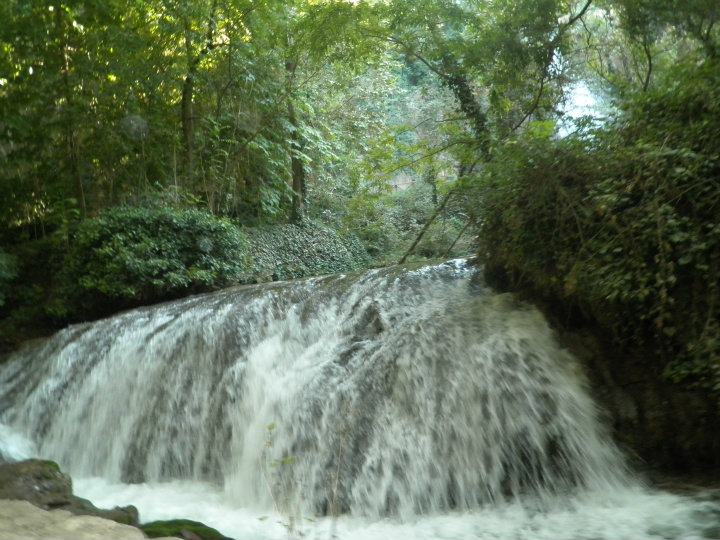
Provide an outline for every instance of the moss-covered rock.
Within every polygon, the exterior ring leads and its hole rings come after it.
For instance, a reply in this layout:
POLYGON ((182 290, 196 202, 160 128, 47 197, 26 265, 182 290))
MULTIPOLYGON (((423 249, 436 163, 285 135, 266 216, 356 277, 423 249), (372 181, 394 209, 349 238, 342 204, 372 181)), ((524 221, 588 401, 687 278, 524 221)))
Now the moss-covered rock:
POLYGON ((49 509, 56 508, 68 505, 72 502, 72 483, 70 477, 62 472, 57 464, 51 461, 39 460, 29 460, 20 462, 0 465, 0 499, 7 499, 24 500, 42 508, 49 509))
POLYGON ((141 530, 150 538, 173 537, 182 538, 186 540, 232 540, 222 534, 218 531, 199 522, 181 519, 176 520, 158 521, 151 522, 140 526, 141 530))
POLYGON ((56 462, 44 460, 32 459, 19 462, 0 464, 0 499, 17 500, 26 501, 38 507, 48 510, 60 509, 68 511, 76 515, 86 515, 99 517, 120 523, 134 526, 138 524, 138 512, 134 506, 119 507, 109 510, 100 509, 96 507, 89 501, 73 495, 71 478, 67 474, 63 473, 56 462))

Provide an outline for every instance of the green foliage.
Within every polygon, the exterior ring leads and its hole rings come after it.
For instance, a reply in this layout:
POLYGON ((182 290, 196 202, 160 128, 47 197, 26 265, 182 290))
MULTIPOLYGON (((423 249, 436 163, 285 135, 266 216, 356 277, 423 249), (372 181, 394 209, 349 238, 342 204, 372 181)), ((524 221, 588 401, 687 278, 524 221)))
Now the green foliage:
POLYGON ((720 19, 720 10, 715 0, 619 0, 617 2, 625 29, 629 33, 639 34, 656 40, 662 37, 663 32, 670 32, 677 38, 688 38, 696 43, 701 49, 705 55, 716 58, 720 52, 720 30, 716 27, 720 19))
MULTIPOLYGON (((431 218, 438 203, 437 188, 432 184, 417 180, 407 188, 382 194, 374 194, 362 191, 349 201, 344 220, 344 226, 355 233, 360 238, 377 265, 395 264, 401 259, 423 228, 427 220, 431 218)), ((469 235, 461 236, 467 220, 460 208, 451 206, 443 214, 435 219, 414 252, 414 259, 434 259, 465 255, 472 251, 469 235), (459 241, 452 245, 459 237, 459 241)))
POLYGON ((591 79, 600 79, 605 92, 609 91, 620 96, 639 90, 646 90, 654 86, 660 74, 672 69, 679 63, 700 62, 709 58, 717 58, 720 53, 720 11, 716 0, 594 0, 594 8, 576 30, 575 39, 584 41, 584 46, 576 51, 580 61, 575 63, 577 69, 591 79))
POLYGON ((519 280, 546 295, 575 303, 623 342, 656 346, 670 377, 677 380, 687 379, 720 390, 720 330, 718 311, 720 304, 720 226, 716 220, 720 195, 720 139, 720 65, 710 62, 677 68, 653 89, 628 100, 618 118, 607 127, 557 140, 533 137, 532 131, 505 145, 479 179, 473 199, 481 217, 479 235, 482 252, 493 265, 503 267, 519 280))
POLYGON ((0 351, 17 346, 23 340, 43 335, 49 327, 53 327, 46 310, 51 294, 55 288, 58 276, 61 272, 67 246, 62 236, 55 235, 46 238, 11 246, 12 251, 10 256, 15 262, 14 266, 16 277, 4 290, 6 297, 4 306, 0 307, 0 351))
POLYGON ((358 269, 368 264, 366 249, 375 264, 397 262, 432 218, 413 256, 431 258, 466 253, 471 236, 465 232, 468 219, 479 222, 481 247, 492 259, 542 289, 571 299, 621 338, 658 342, 674 376, 713 380, 710 367, 717 356, 717 186, 718 80, 716 64, 720 27, 716 0, 398 0, 376 1, 308 0, 60 1, 52 3, 9 0, 0 4, 0 236, 8 256, 0 251, 0 303, 17 307, 5 321, 12 332, 30 321, 84 319, 126 307, 243 281, 282 279, 358 269), (623 112, 607 129, 582 131, 561 141, 552 139, 562 92, 569 73, 589 74, 623 104, 623 112), (311 220, 285 226, 300 206, 311 220), (450 189, 458 195, 436 216, 442 197, 450 189), (349 233, 343 237, 318 222, 349 233))
POLYGON ((362 243, 353 234, 342 234, 321 223, 308 220, 298 224, 251 227, 242 227, 199 210, 184 210, 145 206, 113 208, 73 228, 67 238, 59 234, 14 246, 12 256, 14 281, 3 291, 8 295, 5 309, 0 311, 0 351, 17 346, 22 340, 41 335, 70 321, 86 321, 137 305, 172 299, 182 295, 211 290, 225 285, 291 279, 332 273, 358 271, 367 267, 370 262, 362 243))
POLYGON ((70 298, 75 298, 81 305, 94 310, 99 304, 110 301, 120 305, 134 305, 162 300, 193 291, 207 290, 242 281, 249 266, 248 243, 243 233, 232 223, 198 210, 176 210, 165 208, 139 207, 121 207, 105 211, 96 218, 83 221, 74 233, 65 263, 64 284, 70 298))
POLYGON ((368 8, 342 2, 221 0, 212 3, 201 0, 138 2, 131 0, 96 2, 59 1, 54 3, 8 0, 0 6, 0 197, 0 227, 41 229, 43 235, 64 224, 119 204, 135 204, 150 193, 188 194, 213 213, 236 218, 248 223, 281 221, 287 217, 292 193, 288 186, 293 137, 299 130, 306 144, 302 156, 308 169, 319 167, 324 153, 313 130, 317 128, 306 86, 317 81, 317 72, 333 62, 324 83, 333 84, 333 71, 351 71, 366 66, 377 45, 359 33, 353 22, 357 11, 368 8), (290 121, 290 103, 300 112, 298 122, 290 121))
POLYGON ((172 537, 185 538, 188 537, 182 533, 186 532, 190 533, 195 537, 205 540, 226 540, 227 538, 218 531, 202 523, 194 521, 182 519, 175 520, 156 521, 140 525, 140 528, 145 534, 149 538, 172 537))

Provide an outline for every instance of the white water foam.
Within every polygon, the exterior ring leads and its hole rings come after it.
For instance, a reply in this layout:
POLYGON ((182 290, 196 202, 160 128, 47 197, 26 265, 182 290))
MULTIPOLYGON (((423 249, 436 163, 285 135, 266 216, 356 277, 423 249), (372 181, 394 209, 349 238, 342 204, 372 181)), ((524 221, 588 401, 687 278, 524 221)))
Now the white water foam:
POLYGON ((28 459, 38 454, 38 451, 32 441, 15 430, 0 422, 0 460, 11 461, 18 461, 28 459))
POLYGON ((101 506, 136 504, 143 522, 181 517, 210 524, 221 532, 237 540, 287 540, 291 539, 326 540, 654 540, 700 540, 720 537, 720 508, 717 503, 646 490, 639 487, 626 488, 613 493, 588 493, 569 499, 560 497, 548 508, 545 500, 543 510, 534 509, 527 504, 511 503, 484 508, 473 512, 452 512, 418 517, 404 522, 391 518, 372 520, 343 516, 336 519, 282 514, 238 507, 223 493, 210 485, 191 482, 176 482, 153 485, 112 484, 98 478, 75 481, 77 493, 101 506))

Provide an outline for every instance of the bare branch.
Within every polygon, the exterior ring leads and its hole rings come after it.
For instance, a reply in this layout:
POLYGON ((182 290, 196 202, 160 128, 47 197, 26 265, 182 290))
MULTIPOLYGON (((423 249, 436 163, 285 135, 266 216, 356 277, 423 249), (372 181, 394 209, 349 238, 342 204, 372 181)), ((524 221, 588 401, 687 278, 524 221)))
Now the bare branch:
POLYGON ((385 171, 385 174, 389 175, 400 170, 411 166, 428 158, 441 153, 450 148, 459 145, 464 144, 473 145, 478 143, 474 140, 458 140, 434 149, 428 153, 410 161, 404 163, 388 171, 385 171))
POLYGON ((431 71, 443 79, 447 79, 449 75, 438 68, 420 54, 406 43, 394 36, 387 36, 387 41, 400 46, 406 55, 414 57, 426 66, 431 71))
POLYGON ((581 9, 577 14, 570 16, 567 23, 562 25, 555 36, 548 45, 546 60, 541 73, 538 90, 529 108, 518 123, 511 130, 515 132, 518 129, 536 112, 540 104, 546 85, 548 81, 549 71, 554 59, 556 50, 565 32, 586 14, 592 4, 593 0, 587 0, 581 9))
POLYGON ((585 5, 583 7, 575 16, 571 16, 567 23, 564 26, 563 32, 564 31, 571 26, 585 15, 591 6, 593 0, 587 0, 585 5))
POLYGON ((432 216, 427 220, 424 226, 408 250, 400 260, 399 264, 405 263, 407 259, 413 252, 431 225, 437 217, 445 208, 451 197, 455 192, 453 187, 447 194, 441 203, 436 209, 432 216))

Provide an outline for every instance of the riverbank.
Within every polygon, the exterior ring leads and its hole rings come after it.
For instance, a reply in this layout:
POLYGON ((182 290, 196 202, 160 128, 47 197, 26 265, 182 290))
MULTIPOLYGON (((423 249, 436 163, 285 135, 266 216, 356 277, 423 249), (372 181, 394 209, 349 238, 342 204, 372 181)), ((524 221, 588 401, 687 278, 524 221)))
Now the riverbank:
POLYGON ((159 521, 140 520, 138 509, 133 505, 115 506, 111 509, 98 508, 90 500, 80 497, 74 492, 72 479, 54 462, 35 458, 13 462, 0 462, 0 537, 4 540, 108 540, 132 540, 148 538, 182 538, 188 540, 232 540, 216 530, 201 523, 182 519, 159 521))
POLYGON ((17 262, 13 278, 0 286, 7 298, 0 305, 0 358, 28 340, 45 337, 71 323, 92 321, 135 307, 154 304, 233 285, 260 283, 363 270, 372 264, 363 246, 354 236, 341 233, 321 223, 307 220, 294 224, 243 227, 198 211, 133 208, 117 208, 98 218, 87 220, 77 229, 72 251, 58 236, 14 246, 10 253, 17 262))

